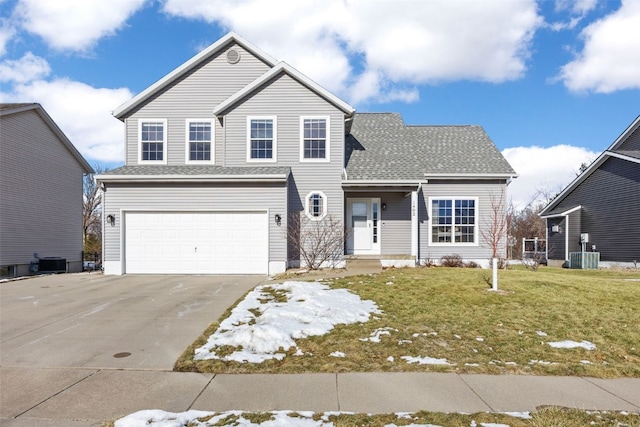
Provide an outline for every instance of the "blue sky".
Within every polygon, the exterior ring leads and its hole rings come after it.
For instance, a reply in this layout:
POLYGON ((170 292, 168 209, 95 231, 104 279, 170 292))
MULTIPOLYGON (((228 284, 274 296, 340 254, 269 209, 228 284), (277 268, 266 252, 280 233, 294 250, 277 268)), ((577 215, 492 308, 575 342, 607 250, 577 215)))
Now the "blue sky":
POLYGON ((93 164, 113 167, 123 163, 123 126, 110 112, 232 29, 275 58, 286 61, 363 112, 384 111, 401 112, 407 124, 481 124, 521 176, 510 186, 511 197, 522 207, 541 190, 557 191, 569 182, 582 162, 590 161, 611 144, 640 113, 640 0, 613 1, 591 0, 477 0, 271 0, 109 0, 0 0, 0 99, 4 102, 40 102, 80 151, 93 164))

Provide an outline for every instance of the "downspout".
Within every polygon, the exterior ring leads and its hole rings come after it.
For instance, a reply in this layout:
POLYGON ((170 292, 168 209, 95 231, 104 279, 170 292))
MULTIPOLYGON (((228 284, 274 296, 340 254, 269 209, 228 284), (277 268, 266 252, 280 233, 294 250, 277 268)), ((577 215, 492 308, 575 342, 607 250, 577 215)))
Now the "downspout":
POLYGON ((565 228, 565 261, 569 261, 569 215, 568 213, 565 217, 566 221, 565 228))
POLYGON ((418 228, 418 195, 421 190, 422 183, 418 183, 418 186, 416 190, 411 192, 411 256, 415 258, 416 265, 419 259, 418 228))

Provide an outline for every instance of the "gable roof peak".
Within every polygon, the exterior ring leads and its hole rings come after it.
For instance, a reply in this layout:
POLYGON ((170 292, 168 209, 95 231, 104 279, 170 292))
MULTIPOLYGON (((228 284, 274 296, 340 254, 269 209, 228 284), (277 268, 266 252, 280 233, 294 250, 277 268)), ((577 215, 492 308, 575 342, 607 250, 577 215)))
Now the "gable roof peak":
POLYGON ((213 43, 203 50, 198 53, 147 88, 117 108, 112 112, 113 116, 122 120, 135 108, 159 91, 180 78, 197 66, 221 51, 231 43, 235 43, 250 52, 255 56, 271 67, 274 67, 278 62, 275 58, 259 49, 241 36, 234 32, 230 32, 213 43))

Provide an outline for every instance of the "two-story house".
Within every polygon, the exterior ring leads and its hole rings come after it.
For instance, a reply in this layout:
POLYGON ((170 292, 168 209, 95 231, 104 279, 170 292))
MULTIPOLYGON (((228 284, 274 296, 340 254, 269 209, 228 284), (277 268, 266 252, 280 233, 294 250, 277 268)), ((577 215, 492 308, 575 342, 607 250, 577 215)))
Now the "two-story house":
POLYGON ((115 110, 113 115, 126 124, 126 165, 97 177, 104 190, 104 269, 107 274, 140 273, 218 274, 273 274, 304 263, 291 241, 300 237, 290 226, 300 217, 309 222, 329 221, 344 231, 344 248, 331 265, 344 265, 344 255, 373 257, 387 263, 415 263, 427 257, 436 259, 445 254, 460 254, 463 258, 486 263, 492 251, 482 238, 481 228, 496 219, 491 205, 497 200, 505 200, 506 186, 516 174, 485 133, 479 126, 406 126, 398 114, 362 114, 289 65, 272 58, 236 34, 230 33, 115 110))

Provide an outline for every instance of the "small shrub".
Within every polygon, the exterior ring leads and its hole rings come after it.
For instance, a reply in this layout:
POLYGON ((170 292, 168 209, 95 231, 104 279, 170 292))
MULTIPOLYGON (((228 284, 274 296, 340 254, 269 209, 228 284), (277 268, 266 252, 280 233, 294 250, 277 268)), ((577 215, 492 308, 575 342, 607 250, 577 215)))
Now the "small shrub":
POLYGON ((479 264, 473 261, 469 261, 464 264, 465 269, 466 268, 479 268, 480 266, 479 264))
POLYGON ((440 258, 440 265, 444 267, 455 267, 459 268, 464 267, 464 263, 461 256, 457 254, 452 254, 450 255, 445 255, 440 258))
POLYGON ((437 266, 437 264, 435 260, 429 255, 427 255, 420 263, 421 266, 426 267, 428 268, 437 266))

